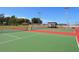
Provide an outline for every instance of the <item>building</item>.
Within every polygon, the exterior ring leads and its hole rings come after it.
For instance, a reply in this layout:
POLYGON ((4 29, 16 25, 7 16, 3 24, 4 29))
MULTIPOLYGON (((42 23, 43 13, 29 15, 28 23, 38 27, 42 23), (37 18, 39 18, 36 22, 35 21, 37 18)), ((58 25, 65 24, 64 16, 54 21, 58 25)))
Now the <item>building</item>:
POLYGON ((48 22, 48 27, 51 28, 57 28, 57 22, 48 22))

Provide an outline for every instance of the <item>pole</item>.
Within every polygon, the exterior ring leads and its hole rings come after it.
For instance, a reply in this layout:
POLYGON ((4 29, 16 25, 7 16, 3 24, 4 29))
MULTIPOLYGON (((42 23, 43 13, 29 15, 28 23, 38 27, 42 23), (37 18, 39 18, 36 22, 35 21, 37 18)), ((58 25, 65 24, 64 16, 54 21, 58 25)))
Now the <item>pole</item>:
POLYGON ((41 18, 41 12, 38 12, 38 18, 41 18))
POLYGON ((70 24, 68 19, 68 17, 69 19, 68 12, 69 7, 66 7, 64 8, 65 12, 65 16, 67 20, 68 27, 70 27, 70 24))

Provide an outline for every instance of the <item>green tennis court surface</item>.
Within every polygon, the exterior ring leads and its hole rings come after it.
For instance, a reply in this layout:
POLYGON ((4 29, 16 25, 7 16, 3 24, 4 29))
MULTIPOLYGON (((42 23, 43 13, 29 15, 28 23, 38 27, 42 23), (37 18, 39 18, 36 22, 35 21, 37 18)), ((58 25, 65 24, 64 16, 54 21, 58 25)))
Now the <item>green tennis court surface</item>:
POLYGON ((76 38, 75 36, 71 36, 61 35, 53 34, 41 33, 27 32, 19 31, 17 32, 5 33, 1 33, 0 36, 0 51, 3 52, 9 52, 7 51, 12 52, 58 52, 56 51, 61 52, 59 51, 64 52, 62 51, 67 52, 69 51, 70 52, 73 51, 71 52, 79 51, 79 49, 77 45, 76 38))

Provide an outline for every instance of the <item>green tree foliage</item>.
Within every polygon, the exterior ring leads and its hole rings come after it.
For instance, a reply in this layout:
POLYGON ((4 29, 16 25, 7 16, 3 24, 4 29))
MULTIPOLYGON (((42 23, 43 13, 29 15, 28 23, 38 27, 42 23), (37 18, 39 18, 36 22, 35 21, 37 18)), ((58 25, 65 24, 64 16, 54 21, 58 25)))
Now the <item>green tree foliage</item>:
POLYGON ((25 22, 25 19, 21 18, 18 18, 16 21, 17 24, 21 24, 25 22))
POLYGON ((16 17, 14 15, 10 17, 9 22, 10 25, 16 25, 16 17))
POLYGON ((29 19, 25 19, 25 22, 29 24, 31 24, 31 21, 29 19))
POLYGON ((42 24, 42 22, 40 18, 32 18, 32 23, 35 24, 42 24))
POLYGON ((4 21, 4 14, 0 14, 0 24, 2 25, 4 21))
MULTIPOLYGON (((29 19, 25 18, 17 18, 14 14, 13 16, 5 17, 4 14, 0 14, 0 25, 20 25, 24 23, 25 24, 31 24, 31 21, 29 19)), ((42 24, 42 22, 40 18, 32 18, 32 23, 35 24, 42 24)))
POLYGON ((6 17, 4 18, 7 26, 8 25, 10 24, 10 17, 6 17))

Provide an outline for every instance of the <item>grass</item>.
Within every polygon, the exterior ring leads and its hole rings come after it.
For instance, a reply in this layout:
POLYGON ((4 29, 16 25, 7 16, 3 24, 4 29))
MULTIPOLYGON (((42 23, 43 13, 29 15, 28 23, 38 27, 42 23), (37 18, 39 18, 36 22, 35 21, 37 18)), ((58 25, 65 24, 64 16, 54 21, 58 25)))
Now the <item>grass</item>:
POLYGON ((40 33, 28 32, 24 32, 20 31, 22 32, 18 32, 6 33, 1 33, 0 36, 0 51, 3 52, 1 51, 9 52, 7 51, 12 52, 43 52, 41 51, 46 52, 58 52, 56 51, 61 52, 59 51, 63 52, 64 50, 64 52, 69 51, 69 52, 74 51, 72 52, 79 51, 78 47, 77 46, 76 40, 74 36, 70 36, 60 35, 52 34, 40 33))

